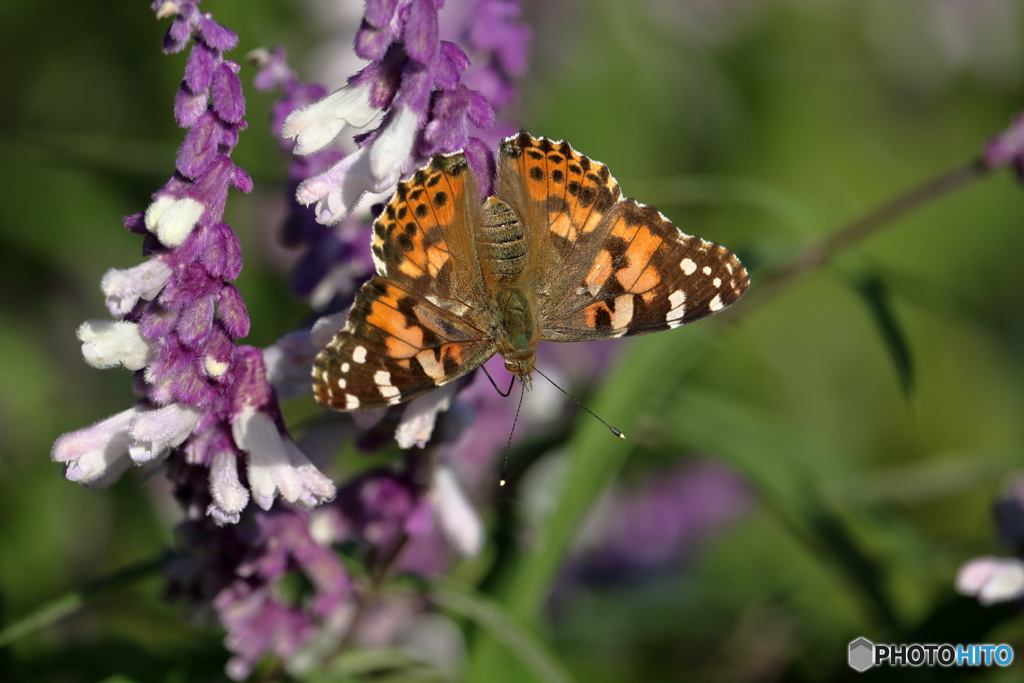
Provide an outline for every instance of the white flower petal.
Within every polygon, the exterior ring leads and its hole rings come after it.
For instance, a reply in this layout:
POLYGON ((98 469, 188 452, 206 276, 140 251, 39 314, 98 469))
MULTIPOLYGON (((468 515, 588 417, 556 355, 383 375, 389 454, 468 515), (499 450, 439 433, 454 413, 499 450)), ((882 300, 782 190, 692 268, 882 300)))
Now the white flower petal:
POLYGON ((226 451, 215 454, 211 462, 209 480, 211 493, 213 500, 207 512, 218 519, 222 519, 237 522, 241 512, 248 504, 250 497, 249 492, 242 484, 238 475, 237 462, 237 457, 234 452, 226 451))
POLYGON ((359 202, 361 197, 372 189, 374 185, 367 148, 361 147, 337 163, 325 172, 308 179, 299 185, 296 194, 296 200, 305 206, 316 202, 316 220, 323 224, 334 224, 346 216, 359 202))
POLYGON ((447 410, 457 389, 457 383, 450 383, 442 388, 415 399, 409 403, 396 430, 395 437, 400 447, 404 449, 410 448, 414 445, 422 449, 431 438, 437 416, 441 412, 447 410))
POLYGON ((382 192, 397 183, 401 176, 403 166, 409 158, 419 126, 419 114, 406 107, 400 107, 388 125, 377 137, 372 144, 369 157, 372 176, 374 182, 370 189, 375 192, 382 192))
POLYGON ((466 496, 452 470, 447 465, 440 465, 435 471, 432 493, 432 499, 436 509, 441 530, 456 551, 463 557, 474 557, 481 551, 484 541, 484 531, 483 524, 478 514, 466 496))
POLYGON ((137 324, 125 321, 87 320, 77 330, 77 338, 83 342, 82 349, 83 356, 87 363, 98 368, 109 368, 120 364, 132 371, 144 368, 152 359, 154 352, 154 345, 144 338, 137 324))
POLYGON ((132 419, 129 431, 131 438, 128 447, 131 458, 138 464, 153 462, 169 454, 172 449, 184 442, 192 432, 203 413, 198 409, 182 403, 175 403, 158 409, 141 411, 132 419))
POLYGON ((287 501, 311 506, 333 497, 335 492, 334 484, 314 467, 290 439, 284 439, 269 416, 247 405, 236 417, 232 427, 233 438, 237 446, 248 454, 248 477, 254 500, 263 509, 268 510, 278 492, 287 501))
POLYGON ((112 315, 122 317, 132 310, 140 298, 153 301, 163 288, 173 272, 171 268, 158 258, 152 258, 139 265, 129 269, 109 269, 101 281, 101 289, 106 297, 106 304, 112 315))
POLYGON ((1015 558, 981 557, 969 561, 962 566, 957 575, 956 584, 957 591, 965 595, 974 595, 983 606, 1011 600, 1024 596, 1024 562, 1015 558))
POLYGON ((379 111, 370 105, 370 87, 366 85, 351 85, 340 89, 322 99, 292 113, 287 117, 282 128, 282 137, 296 140, 294 154, 307 155, 317 152, 331 144, 342 132, 348 126, 363 128, 371 122, 379 111))
POLYGON ((145 216, 146 228, 155 234, 163 245, 174 247, 184 243, 205 211, 205 206, 200 202, 189 197, 174 199, 168 196, 160 196, 147 209, 145 216))
POLYGON ((137 412, 137 408, 131 408, 88 427, 62 435, 56 440, 51 455, 55 462, 67 463, 66 478, 93 488, 101 488, 115 482, 131 463, 128 453, 129 434, 128 429, 131 420, 137 412))
POLYGON ((273 345, 263 349, 264 363, 266 367, 268 380, 278 392, 279 397, 291 397, 309 393, 311 389, 310 377, 313 361, 319 349, 312 344, 310 331, 296 331, 279 338, 273 345))

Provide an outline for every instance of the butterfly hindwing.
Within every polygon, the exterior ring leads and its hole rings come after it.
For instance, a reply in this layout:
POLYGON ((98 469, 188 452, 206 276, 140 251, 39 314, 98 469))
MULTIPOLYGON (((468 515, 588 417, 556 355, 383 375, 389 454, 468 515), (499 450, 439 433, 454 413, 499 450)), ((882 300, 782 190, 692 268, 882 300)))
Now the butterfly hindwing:
POLYGON ((401 403, 455 380, 479 366, 496 352, 493 340, 470 324, 386 278, 377 275, 362 287, 349 314, 346 326, 317 356, 313 368, 314 389, 317 400, 325 406, 338 410, 363 410, 401 403))

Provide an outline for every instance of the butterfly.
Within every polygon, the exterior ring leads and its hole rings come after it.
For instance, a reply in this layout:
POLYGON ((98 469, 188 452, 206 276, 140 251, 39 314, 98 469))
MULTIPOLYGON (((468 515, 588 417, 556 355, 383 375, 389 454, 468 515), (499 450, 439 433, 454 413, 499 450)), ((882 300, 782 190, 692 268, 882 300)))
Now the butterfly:
POLYGON ((493 196, 485 198, 463 152, 437 156, 400 185, 373 225, 372 252, 377 274, 358 291, 343 330, 317 355, 313 370, 314 394, 322 405, 347 412, 403 403, 466 375, 497 353, 503 354, 505 367, 529 389, 538 341, 574 342, 636 335, 674 328, 703 318, 733 304, 748 286, 748 274, 735 255, 722 246, 683 233, 656 209, 623 196, 606 166, 578 153, 566 142, 533 137, 525 132, 504 139, 498 152, 493 196))

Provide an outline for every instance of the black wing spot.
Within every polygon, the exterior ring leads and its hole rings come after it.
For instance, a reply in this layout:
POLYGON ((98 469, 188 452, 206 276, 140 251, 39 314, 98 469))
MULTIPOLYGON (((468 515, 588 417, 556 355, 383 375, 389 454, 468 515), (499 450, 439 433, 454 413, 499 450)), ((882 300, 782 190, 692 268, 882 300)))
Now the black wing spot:
POLYGON ((416 216, 421 219, 426 217, 429 210, 426 204, 420 204, 416 207, 415 212, 416 216))
POLYGON ((443 175, 437 174, 428 179, 426 183, 427 187, 435 187, 440 181, 443 175))
POLYGON ((594 202, 597 197, 597 192, 595 188, 591 186, 583 187, 579 192, 578 199, 582 207, 589 207, 594 202))
POLYGON ((404 233, 411 237, 417 230, 417 226, 414 221, 410 221, 405 224, 404 229, 404 233))
POLYGON ((590 170, 591 162, 588 157, 582 156, 581 155, 579 164, 584 172, 588 172, 590 170))
POLYGON ((393 220, 396 214, 394 206, 390 204, 386 207, 385 212, 388 218, 393 220))
POLYGON ((423 189, 417 188, 411 192, 409 196, 411 200, 418 200, 423 193, 423 189))
POLYGON ((558 164, 562 164, 564 157, 556 153, 552 154, 548 155, 548 160, 553 163, 558 164))
POLYGON ((568 182, 566 188, 568 193, 574 197, 578 196, 581 190, 581 184, 577 181, 573 180, 568 182))
POLYGON ((402 251, 407 252, 412 250, 414 245, 413 241, 407 234, 403 232, 396 237, 396 244, 402 251))
POLYGON ((529 171, 529 175, 531 179, 538 182, 543 180, 545 176, 544 171, 538 166, 532 166, 529 171))
POLYGON ((564 180, 564 172, 560 169, 554 169, 551 173, 551 178, 553 183, 562 183, 564 180))
POLYGON ((526 151, 526 154, 531 158, 537 160, 543 159, 545 155, 535 150, 531 149, 526 151))
POLYGON ((549 139, 545 138, 541 138, 537 146, 541 151, 545 153, 553 151, 554 147, 549 139))
POLYGON ((386 232, 384 227, 381 222, 374 223, 373 230, 376 237, 382 240, 384 239, 386 232))
POLYGON ((436 207, 441 207, 445 206, 448 202, 448 194, 443 191, 438 191, 435 195, 433 200, 436 207))
POLYGON ((570 172, 575 175, 582 175, 583 172, 581 167, 577 164, 573 163, 569 165, 570 172))
POLYGON ((403 220, 406 216, 408 212, 408 209, 407 205, 403 205, 398 209, 397 214, 397 220, 403 220))

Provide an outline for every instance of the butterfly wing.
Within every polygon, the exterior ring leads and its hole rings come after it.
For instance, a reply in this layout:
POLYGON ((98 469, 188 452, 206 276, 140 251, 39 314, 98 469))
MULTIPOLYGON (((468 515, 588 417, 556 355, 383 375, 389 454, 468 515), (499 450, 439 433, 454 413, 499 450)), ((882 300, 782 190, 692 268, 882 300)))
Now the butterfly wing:
POLYGON ((378 275, 363 285, 356 297, 345 328, 316 356, 313 369, 314 393, 320 403, 332 409, 350 411, 376 408, 408 401, 461 377, 480 365, 495 353, 495 342, 479 329, 390 279, 378 275))
POLYGON ((543 338, 556 341, 578 341, 640 334, 673 328, 703 318, 734 303, 748 286, 748 275, 739 260, 726 248, 683 233, 656 209, 622 197, 618 185, 605 166, 576 152, 568 144, 522 134, 505 139, 499 153, 497 193, 527 218, 531 249, 540 253, 536 287, 543 338))
POLYGON ((481 224, 481 199, 463 154, 436 155, 429 164, 397 187, 396 192, 374 224, 371 246, 377 274, 359 290, 345 327, 318 355, 313 366, 314 392, 319 403, 336 410, 363 410, 404 402, 465 375, 495 354, 495 343, 489 332, 488 296, 470 226, 481 224))

